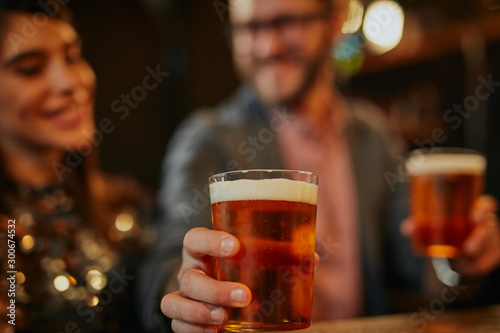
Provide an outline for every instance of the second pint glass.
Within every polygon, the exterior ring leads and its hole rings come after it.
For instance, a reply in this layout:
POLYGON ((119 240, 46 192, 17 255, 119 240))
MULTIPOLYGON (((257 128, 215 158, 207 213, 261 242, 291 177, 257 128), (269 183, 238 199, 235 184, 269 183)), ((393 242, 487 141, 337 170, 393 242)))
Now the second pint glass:
POLYGON ((248 286, 252 293, 252 303, 245 308, 229 308, 229 319, 222 328, 227 331, 291 330, 310 327, 312 306, 317 192, 317 176, 308 172, 277 170, 248 170, 224 173, 210 177, 210 194, 213 225, 214 229, 229 232, 239 239, 241 246, 239 253, 234 258, 216 258, 214 270, 217 280, 239 282, 248 286))
POLYGON ((484 156, 473 150, 454 148, 430 148, 413 151, 407 162, 407 168, 410 178, 411 215, 416 228, 412 241, 416 251, 423 255, 451 258, 459 255, 464 241, 469 235, 474 227, 470 217, 471 206, 483 190, 483 176, 486 165, 486 160, 484 156))

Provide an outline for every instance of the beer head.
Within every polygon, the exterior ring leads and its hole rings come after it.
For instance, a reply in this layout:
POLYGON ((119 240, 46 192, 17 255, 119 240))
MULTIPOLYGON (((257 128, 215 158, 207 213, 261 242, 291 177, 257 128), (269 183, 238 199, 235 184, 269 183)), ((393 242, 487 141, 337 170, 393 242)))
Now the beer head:
POLYGON ((257 180, 243 179, 238 180, 217 182, 210 184, 210 196, 212 204, 218 202, 242 200, 275 200, 307 203, 317 205, 317 185, 308 183, 303 181, 297 181, 286 179, 261 179, 257 180))
POLYGON ((412 154, 407 161, 406 165, 409 175, 445 174, 461 174, 482 175, 486 167, 486 160, 484 156, 477 154, 460 154, 446 153, 424 154, 416 152, 416 154, 412 154))

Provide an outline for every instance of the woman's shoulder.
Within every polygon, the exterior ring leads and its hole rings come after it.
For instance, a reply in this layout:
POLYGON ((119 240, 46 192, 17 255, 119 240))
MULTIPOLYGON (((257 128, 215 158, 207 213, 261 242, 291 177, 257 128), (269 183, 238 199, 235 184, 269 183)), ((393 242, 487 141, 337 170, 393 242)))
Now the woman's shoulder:
POLYGON ((101 173, 97 174, 93 182, 93 193, 99 201, 118 206, 128 206, 126 205, 137 206, 151 204, 153 197, 153 193, 141 184, 134 178, 130 176, 105 173, 101 173))
POLYGON ((106 235, 113 242, 141 242, 146 248, 152 240, 148 239, 154 236, 153 222, 154 210, 154 196, 152 192, 146 188, 133 178, 128 176, 101 173, 94 178, 91 192, 94 197, 94 202, 96 206, 99 220, 104 224, 100 226, 101 230, 107 230, 106 235))

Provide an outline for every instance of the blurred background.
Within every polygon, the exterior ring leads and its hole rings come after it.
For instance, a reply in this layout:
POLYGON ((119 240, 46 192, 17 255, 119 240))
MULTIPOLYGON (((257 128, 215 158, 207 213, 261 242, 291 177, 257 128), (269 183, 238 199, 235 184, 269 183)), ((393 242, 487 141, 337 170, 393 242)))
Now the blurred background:
MULTIPOLYGON (((428 0, 374 1, 351 1, 348 21, 331 57, 338 67, 337 84, 347 95, 366 98, 376 103, 411 147, 438 145, 460 146, 479 149, 488 156, 487 192, 500 197, 500 176, 495 172, 500 166, 500 0, 428 0)), ((239 85, 231 64, 230 50, 225 33, 228 6, 226 0, 71 0, 68 4, 74 11, 84 42, 84 54, 95 69, 98 78, 97 119, 110 118, 116 127, 113 132, 104 135, 100 144, 102 168, 106 171, 132 175, 152 190, 158 189, 161 163, 167 144, 177 124, 196 108, 215 105, 239 85), (146 75, 156 77, 156 85, 144 85, 146 75)))

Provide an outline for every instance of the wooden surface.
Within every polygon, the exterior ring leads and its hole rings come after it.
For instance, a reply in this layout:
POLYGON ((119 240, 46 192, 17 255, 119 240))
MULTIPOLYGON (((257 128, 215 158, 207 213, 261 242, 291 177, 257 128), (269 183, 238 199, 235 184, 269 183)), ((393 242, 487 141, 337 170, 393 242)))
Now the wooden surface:
POLYGON ((409 313, 376 317, 367 317, 356 319, 331 322, 321 322, 313 323, 311 327, 305 330, 297 331, 291 331, 297 333, 410 333, 500 333, 500 305, 484 308, 480 308, 471 310, 449 311, 442 311, 442 308, 437 304, 430 304, 430 308, 422 309, 413 313, 409 313))

